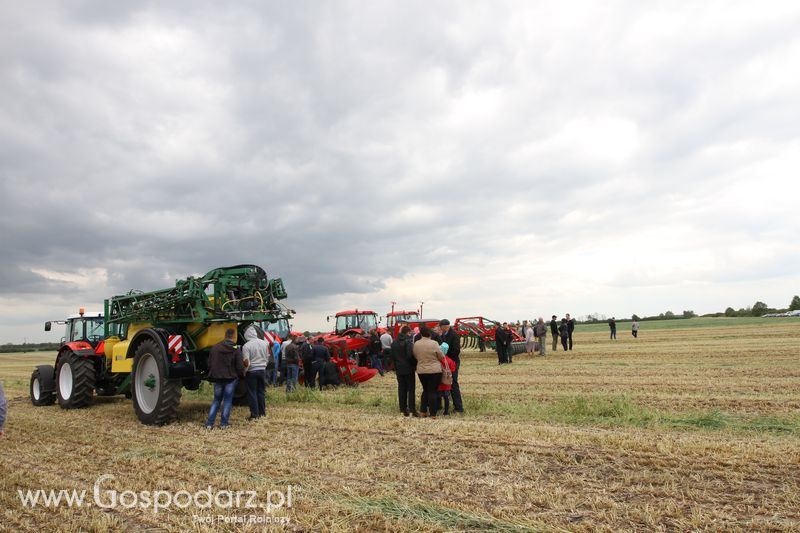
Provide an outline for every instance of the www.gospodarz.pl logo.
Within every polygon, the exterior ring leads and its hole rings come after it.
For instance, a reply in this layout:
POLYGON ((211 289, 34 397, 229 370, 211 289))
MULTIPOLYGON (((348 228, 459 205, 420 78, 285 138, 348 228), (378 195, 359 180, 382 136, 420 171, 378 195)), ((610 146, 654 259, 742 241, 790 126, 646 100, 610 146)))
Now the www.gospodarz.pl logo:
POLYGON ((238 491, 226 490, 217 490, 210 485, 205 489, 193 492, 183 490, 174 492, 165 490, 145 491, 118 490, 111 488, 104 488, 103 483, 115 481, 115 476, 106 473, 97 479, 92 489, 92 499, 87 499, 87 490, 49 490, 37 489, 17 490, 19 498, 24 507, 38 507, 57 508, 63 506, 71 507, 96 506, 103 509, 113 509, 117 508, 151 510, 155 513, 173 508, 208 510, 213 509, 263 511, 271 514, 282 509, 291 509, 294 487, 289 485, 283 490, 272 490, 267 492, 265 500, 260 500, 258 492, 247 490, 238 491))

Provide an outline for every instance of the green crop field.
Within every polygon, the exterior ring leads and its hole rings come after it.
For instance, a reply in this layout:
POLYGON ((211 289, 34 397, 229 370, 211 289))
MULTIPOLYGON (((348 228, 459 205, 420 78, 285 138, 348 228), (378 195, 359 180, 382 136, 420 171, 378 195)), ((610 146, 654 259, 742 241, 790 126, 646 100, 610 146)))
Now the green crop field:
POLYGON ((531 530, 558 531, 735 529, 800 530, 800 319, 683 319, 642 323, 640 339, 633 339, 622 323, 617 341, 607 340, 607 326, 577 327, 574 351, 549 354, 546 358, 517 356, 513 365, 498 366, 494 354, 464 353, 461 376, 467 414, 434 420, 405 418, 397 413, 394 374, 378 377, 357 388, 323 392, 302 390, 288 397, 282 390, 269 390, 267 418, 248 424, 246 407, 234 407, 232 430, 207 432, 201 427, 209 405, 209 389, 184 394, 177 423, 163 427, 144 427, 136 419, 129 400, 100 398, 87 410, 65 411, 56 406, 34 408, 27 399, 28 378, 33 364, 51 362, 52 354, 0 354, 0 371, 10 402, 6 438, 0 441, 0 529, 31 531, 54 530, 259 530, 264 526, 225 523, 216 518, 252 514, 238 509, 171 508, 164 510, 125 508, 23 506, 18 489, 87 490, 90 498, 96 479, 107 473, 116 477, 103 486, 121 491, 198 491, 208 488, 255 491, 260 497, 291 484, 294 492, 292 508, 276 510, 272 516, 288 518, 290 530, 374 531, 531 530))

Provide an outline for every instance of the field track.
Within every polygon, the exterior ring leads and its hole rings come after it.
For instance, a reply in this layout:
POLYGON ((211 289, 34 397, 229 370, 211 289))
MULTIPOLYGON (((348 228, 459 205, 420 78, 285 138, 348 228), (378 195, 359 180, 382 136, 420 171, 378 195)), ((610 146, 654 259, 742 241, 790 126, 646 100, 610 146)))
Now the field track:
POLYGON ((0 529, 25 531, 238 529, 260 530, 262 526, 196 524, 192 515, 249 515, 245 510, 172 509, 165 511, 126 509, 23 507, 17 489, 73 489, 90 491, 99 476, 112 473, 116 479, 103 486, 120 490, 145 491, 254 490, 261 496, 290 484, 296 489, 292 510, 274 512, 290 518, 289 530, 435 530, 685 530, 694 528, 800 530, 800 320, 729 326, 650 330, 644 322, 638 341, 622 328, 616 342, 607 340, 605 331, 577 332, 575 351, 533 358, 516 356, 514 365, 498 366, 493 354, 465 353, 460 376, 468 414, 435 420, 406 419, 397 414, 393 373, 355 389, 297 394, 288 400, 283 390, 270 390, 266 420, 248 424, 246 407, 234 408, 232 430, 207 432, 201 428, 209 403, 207 390, 184 394, 177 423, 164 427, 142 427, 125 398, 97 399, 88 410, 65 411, 56 406, 33 408, 27 398, 27 380, 34 364, 51 362, 53 354, 0 354, 0 375, 10 402, 6 439, 0 441, 0 529))

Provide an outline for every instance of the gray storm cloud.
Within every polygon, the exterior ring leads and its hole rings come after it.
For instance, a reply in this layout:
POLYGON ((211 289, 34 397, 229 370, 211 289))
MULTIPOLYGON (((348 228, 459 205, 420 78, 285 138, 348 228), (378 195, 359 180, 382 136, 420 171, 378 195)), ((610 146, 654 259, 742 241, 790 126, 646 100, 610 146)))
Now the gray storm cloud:
POLYGON ((772 297, 779 306, 800 286, 795 169, 800 165, 799 42, 800 9, 794 3, 774 4, 767 10, 748 3, 696 3, 656 8, 629 1, 608 4, 415 2, 240 4, 222 7, 214 2, 6 4, 0 8, 0 302, 0 341, 35 335, 40 317, 133 288, 154 289, 220 265, 254 262, 285 279, 293 303, 310 327, 321 327, 322 314, 354 301, 381 308, 399 290, 437 302, 439 314, 480 313, 511 319, 515 313, 587 312, 648 313, 682 305, 710 311, 772 297))

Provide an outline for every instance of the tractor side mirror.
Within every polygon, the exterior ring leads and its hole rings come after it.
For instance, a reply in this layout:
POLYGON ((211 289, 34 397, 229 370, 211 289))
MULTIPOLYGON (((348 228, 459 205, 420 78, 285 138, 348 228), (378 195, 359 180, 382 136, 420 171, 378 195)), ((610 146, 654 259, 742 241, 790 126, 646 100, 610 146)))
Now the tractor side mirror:
POLYGON ((327 322, 330 322, 330 316, 327 316, 326 319, 327 322))
POLYGON ((46 321, 44 326, 44 330, 47 331, 51 331, 51 327, 52 325, 50 321, 46 321))

